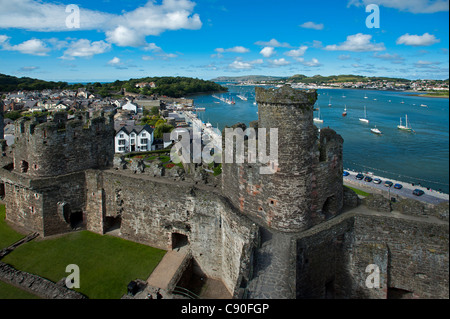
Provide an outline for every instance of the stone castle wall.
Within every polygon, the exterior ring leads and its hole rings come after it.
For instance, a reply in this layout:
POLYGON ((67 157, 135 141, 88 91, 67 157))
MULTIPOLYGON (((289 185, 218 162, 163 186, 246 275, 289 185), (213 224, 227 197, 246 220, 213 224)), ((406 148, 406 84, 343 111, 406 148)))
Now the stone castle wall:
POLYGON ((251 252, 258 235, 257 228, 253 223, 232 208, 226 200, 212 190, 199 189, 188 183, 178 182, 174 183, 169 180, 138 176, 110 170, 99 173, 98 171, 87 171, 87 226, 89 230, 102 233, 106 230, 98 225, 104 225, 107 217, 121 217, 120 234, 127 239, 163 249, 172 249, 172 233, 186 235, 190 243, 193 257, 207 276, 221 279, 229 290, 231 294, 235 294, 243 277, 248 277, 248 269, 241 264, 247 264, 251 256, 251 252))
MULTIPOLYGON (((313 122, 313 110, 317 95, 317 91, 301 91, 285 87, 279 90, 256 88, 256 99, 258 103, 259 120, 257 125, 258 129, 265 128, 267 133, 266 143, 269 144, 270 128, 278 129, 278 166, 274 168, 275 174, 260 174, 261 163, 253 164, 248 163, 240 164, 222 164, 223 170, 222 184, 224 194, 242 211, 255 217, 269 227, 282 231, 294 232, 308 229, 314 225, 339 214, 343 205, 342 166, 342 138, 330 129, 323 129, 320 135, 313 122)), ((270 147, 265 147, 268 152, 270 147)))
POLYGON ((23 118, 15 121, 15 142, 13 147, 14 169, 18 172, 37 177, 57 176, 92 168, 101 168, 111 166, 114 153, 114 124, 111 117, 107 118, 99 116, 90 119, 85 115, 68 120, 65 113, 56 113, 51 121, 45 117, 23 118))
POLYGON ((410 220, 406 218, 399 219, 388 216, 371 216, 358 214, 349 216, 301 237, 297 241, 297 298, 325 298, 329 297, 367 299, 406 298, 448 298, 449 289, 448 224, 443 223, 439 224, 410 220), (380 289, 369 289, 366 285, 367 278, 372 272, 365 269, 370 265, 377 265, 380 270, 380 289))

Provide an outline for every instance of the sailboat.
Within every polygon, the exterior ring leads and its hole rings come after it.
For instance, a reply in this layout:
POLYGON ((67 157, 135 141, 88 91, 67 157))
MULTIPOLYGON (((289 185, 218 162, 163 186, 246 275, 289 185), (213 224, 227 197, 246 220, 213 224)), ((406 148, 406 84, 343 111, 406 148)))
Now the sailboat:
POLYGON ((329 102, 328 106, 332 106, 331 101, 331 96, 329 99, 329 102))
POLYGON ((364 99, 368 99, 367 95, 366 93, 364 99))
POLYGON ((364 118, 362 118, 358 119, 362 122, 369 123, 369 119, 368 121, 366 111, 366 106, 364 106, 364 118))
POLYGON ((313 119, 314 122, 317 123, 323 123, 323 119, 321 119, 320 114, 320 107, 318 107, 318 117, 313 119))
POLYGON ((402 99, 401 104, 405 104, 405 103, 402 99))
POLYGON ((342 114, 343 117, 347 116, 347 108, 345 104, 345 108, 343 113, 342 114))
POLYGON ((406 124, 404 126, 402 123, 402 118, 400 118, 400 125, 396 126, 398 127, 398 129, 405 131, 409 131, 409 132, 413 131, 411 127, 408 122, 408 118, 406 114, 405 116, 406 120, 406 124))
POLYGON ((382 133, 376 126, 375 127, 371 129, 371 132, 376 134, 381 135, 382 133))

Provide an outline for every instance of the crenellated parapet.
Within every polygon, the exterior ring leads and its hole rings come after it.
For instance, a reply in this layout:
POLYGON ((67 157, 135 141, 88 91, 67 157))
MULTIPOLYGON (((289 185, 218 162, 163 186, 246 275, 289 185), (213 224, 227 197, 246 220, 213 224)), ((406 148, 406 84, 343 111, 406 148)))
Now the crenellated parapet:
POLYGON ((256 100, 258 104, 258 122, 251 125, 259 130, 266 129, 266 146, 258 140, 258 146, 266 149, 266 155, 270 154, 269 140, 273 129, 277 132, 276 146, 278 151, 277 161, 273 166, 273 173, 262 174, 260 169, 266 165, 261 163, 224 163, 222 177, 223 192, 243 213, 253 216, 269 227, 282 231, 293 232, 305 230, 340 213, 343 205, 342 155, 343 138, 330 129, 326 128, 319 132, 313 121, 314 105, 317 99, 317 92, 313 90, 297 90, 287 86, 277 89, 256 88, 256 100))
POLYGON ((15 140, 13 152, 14 168, 16 172, 38 177, 62 175, 86 169, 107 167, 112 165, 114 153, 114 124, 112 116, 106 116, 102 113, 95 114, 92 118, 88 113, 80 113, 71 118, 64 112, 54 114, 51 118, 46 116, 19 119, 15 123, 15 140))

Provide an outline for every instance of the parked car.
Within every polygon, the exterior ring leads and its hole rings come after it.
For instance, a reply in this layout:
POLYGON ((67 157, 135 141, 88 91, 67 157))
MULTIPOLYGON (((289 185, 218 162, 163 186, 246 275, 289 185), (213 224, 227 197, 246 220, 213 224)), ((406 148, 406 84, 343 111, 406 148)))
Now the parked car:
POLYGON ((373 183, 377 184, 381 184, 382 182, 382 180, 378 178, 375 178, 373 181, 373 183))
POLYGON ((364 175, 360 173, 356 175, 355 178, 359 180, 362 180, 364 177, 364 175))
POLYGON ((419 189, 415 189, 413 192, 413 195, 420 196, 422 196, 424 193, 424 191, 419 189))
POLYGON ((384 184, 384 186, 388 187, 392 187, 393 186, 393 182, 389 181, 386 181, 384 184))
POLYGON ((394 187, 396 189, 401 189, 404 187, 400 184, 395 184, 394 187))
POLYGON ((370 176, 366 176, 364 179, 364 181, 369 182, 371 182, 373 180, 370 176))
POLYGON ((349 172, 345 171, 343 172, 343 176, 348 176, 351 174, 349 172))

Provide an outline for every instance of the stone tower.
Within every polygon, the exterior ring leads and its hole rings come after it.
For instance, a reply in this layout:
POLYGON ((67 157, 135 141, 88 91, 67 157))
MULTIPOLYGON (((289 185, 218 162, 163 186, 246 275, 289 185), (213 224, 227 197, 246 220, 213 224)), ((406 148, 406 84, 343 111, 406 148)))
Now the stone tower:
MULTIPOLYGON (((291 232, 301 231, 309 228, 340 213, 343 205, 342 155, 343 139, 331 129, 325 128, 319 132, 313 121, 313 108, 318 96, 316 91, 295 90, 288 86, 277 89, 256 88, 256 96, 259 118, 257 124, 253 125, 258 129, 265 128, 268 135, 271 128, 278 129, 278 164, 274 174, 260 174, 261 164, 223 164, 223 191, 241 212, 259 220, 265 225, 280 231, 291 232)), ((258 143, 258 147, 263 146, 258 143)))

